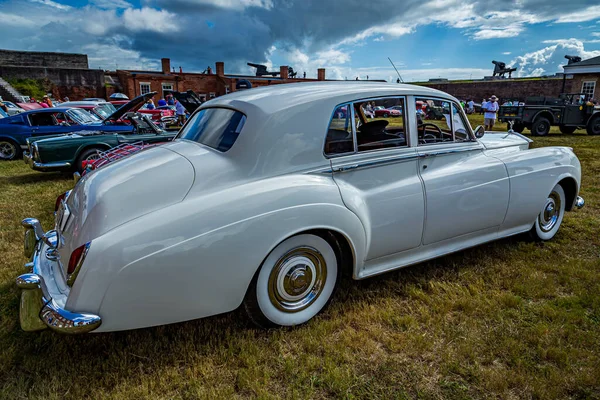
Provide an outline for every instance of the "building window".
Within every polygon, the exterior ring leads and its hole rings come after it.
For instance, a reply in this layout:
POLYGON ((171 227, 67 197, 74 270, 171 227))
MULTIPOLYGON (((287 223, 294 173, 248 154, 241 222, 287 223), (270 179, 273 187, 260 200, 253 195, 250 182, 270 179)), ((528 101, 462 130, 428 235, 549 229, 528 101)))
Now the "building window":
POLYGON ((140 82, 140 94, 143 95, 151 92, 151 87, 150 83, 146 82, 140 82))
POLYGON ((216 96, 215 92, 211 92, 210 91, 209 96, 211 99, 216 97, 216 96))
POLYGON ((164 92, 166 91, 173 91, 173 84, 171 83, 162 83, 162 92, 163 98, 165 97, 167 93, 164 92))
POLYGON ((225 94, 228 94, 230 91, 229 87, 227 87, 229 86, 225 87, 225 94))
POLYGON ((586 99, 592 99, 594 96, 595 87, 596 83, 595 81, 584 81, 582 85, 582 88, 581 92, 586 96, 586 99))

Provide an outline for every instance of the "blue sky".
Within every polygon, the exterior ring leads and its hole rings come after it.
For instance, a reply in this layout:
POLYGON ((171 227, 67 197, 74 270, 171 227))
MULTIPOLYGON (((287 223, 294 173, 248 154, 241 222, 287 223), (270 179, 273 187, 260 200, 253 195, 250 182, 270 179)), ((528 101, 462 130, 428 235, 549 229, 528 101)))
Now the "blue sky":
POLYGON ((588 58, 600 55, 600 5, 597 0, 550 1, 546 0, 481 1, 477 0, 381 0, 374 2, 359 0, 332 1, 244 0, 0 0, 0 49, 77 52, 89 54, 90 67, 108 69, 160 69, 160 57, 169 57, 176 68, 180 66, 186 71, 201 71, 216 61, 225 61, 227 73, 252 73, 246 62, 264 63, 273 68, 288 64, 301 74, 306 71, 308 77, 315 77, 317 68, 326 67, 328 78, 348 79, 361 78, 396 80, 396 74, 386 57, 393 60, 406 82, 433 78, 480 78, 493 72, 492 60, 503 61, 518 68, 517 76, 552 75, 560 71, 566 54, 588 58))

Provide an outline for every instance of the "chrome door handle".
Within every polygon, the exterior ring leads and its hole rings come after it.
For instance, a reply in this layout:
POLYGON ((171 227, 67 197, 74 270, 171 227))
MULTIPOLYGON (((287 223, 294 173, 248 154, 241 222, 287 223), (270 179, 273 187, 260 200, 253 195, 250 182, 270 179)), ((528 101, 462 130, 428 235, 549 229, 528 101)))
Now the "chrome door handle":
POLYGON ((342 166, 333 168, 333 172, 342 172, 358 168, 359 166, 358 164, 354 164, 352 165, 342 166))

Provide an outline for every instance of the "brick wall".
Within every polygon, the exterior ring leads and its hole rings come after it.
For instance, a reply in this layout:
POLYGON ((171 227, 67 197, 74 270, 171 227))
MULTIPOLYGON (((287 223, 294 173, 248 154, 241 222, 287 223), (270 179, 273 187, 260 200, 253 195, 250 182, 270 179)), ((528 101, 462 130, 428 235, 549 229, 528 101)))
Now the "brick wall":
MULTIPOLYGON (((561 92, 563 82, 562 78, 549 78, 532 80, 524 79, 485 80, 465 82, 447 82, 442 83, 438 82, 434 83, 424 82, 416 84, 433 88, 446 92, 460 99, 466 100, 471 99, 477 102, 494 94, 501 99, 518 99, 522 101, 531 96, 558 96, 561 92)), ((566 90, 570 92, 570 87, 573 79, 566 79, 566 90)))
POLYGON ((570 92, 574 93, 578 93, 582 91, 583 82, 587 81, 591 81, 596 82, 596 85, 594 95, 595 100, 600 98, 600 74, 577 74, 573 76, 572 82, 570 86, 570 92))
POLYGON ((28 52, 22 51, 0 50, 0 66, 42 67, 59 68, 66 68, 87 69, 89 68, 87 55, 81 54, 46 52, 28 52))
POLYGON ((5 79, 9 79, 13 78, 20 79, 48 79, 54 86, 52 92, 54 97, 58 99, 68 97, 72 100, 80 100, 85 97, 104 97, 105 93, 104 86, 104 71, 100 70, 80 69, 54 68, 32 67, 0 66, 0 75, 5 79))

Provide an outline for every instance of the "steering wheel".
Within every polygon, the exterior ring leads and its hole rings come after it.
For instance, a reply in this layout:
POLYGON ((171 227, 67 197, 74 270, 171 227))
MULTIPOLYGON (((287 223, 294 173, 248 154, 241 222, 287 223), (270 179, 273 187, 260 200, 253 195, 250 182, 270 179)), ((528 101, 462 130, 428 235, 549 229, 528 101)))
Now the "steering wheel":
POLYGON ((426 129, 427 126, 431 126, 435 128, 439 133, 439 138, 441 139, 443 135, 443 133, 440 127, 434 124, 430 123, 425 123, 421 125, 421 127, 423 131, 422 135, 424 140, 432 138, 436 140, 438 139, 432 134, 427 134, 425 133, 426 129))

